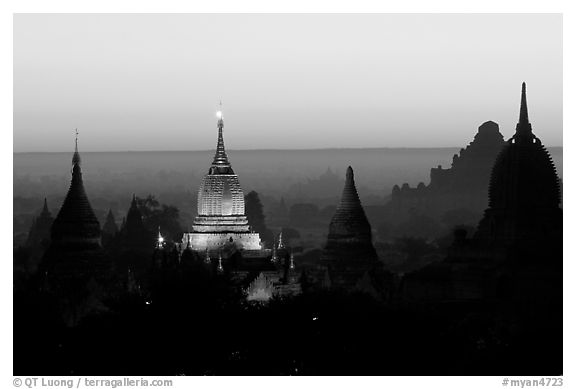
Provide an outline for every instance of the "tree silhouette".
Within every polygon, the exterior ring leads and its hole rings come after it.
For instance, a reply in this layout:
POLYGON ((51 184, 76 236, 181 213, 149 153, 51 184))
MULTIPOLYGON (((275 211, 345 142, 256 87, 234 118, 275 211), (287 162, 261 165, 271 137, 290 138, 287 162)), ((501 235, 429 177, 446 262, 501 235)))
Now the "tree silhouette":
POLYGON ((178 240, 181 238, 183 231, 179 221, 179 209, 176 207, 171 205, 161 204, 153 195, 149 195, 145 198, 136 198, 139 210, 140 210, 144 224, 149 231, 157 231, 159 226, 163 234, 166 238, 173 240, 178 240))
POLYGON ((245 212, 249 222, 251 226, 254 230, 260 234, 261 239, 267 243, 271 243, 273 240, 273 235, 271 231, 266 227, 264 214, 263 207, 258 194, 256 191, 250 191, 245 197, 245 212))

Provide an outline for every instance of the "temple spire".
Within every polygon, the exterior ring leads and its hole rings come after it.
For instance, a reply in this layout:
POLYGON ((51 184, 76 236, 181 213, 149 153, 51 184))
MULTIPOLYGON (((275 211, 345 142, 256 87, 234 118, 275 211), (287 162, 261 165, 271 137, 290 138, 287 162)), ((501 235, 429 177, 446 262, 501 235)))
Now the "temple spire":
POLYGON ((533 135, 531 125, 528 118, 528 112, 526 94, 526 86, 525 82, 522 83, 521 102, 519 118, 519 121, 516 128, 516 132, 514 138, 518 140, 523 139, 532 139, 533 135))
POLYGON ((218 263, 217 269, 218 273, 223 273, 224 268, 223 270, 222 259, 222 254, 220 250, 219 254, 218 263))
POLYGON ((345 184, 340 202, 338 208, 342 209, 361 208, 359 197, 357 193, 354 178, 354 173, 352 167, 348 166, 346 173, 346 177, 345 184))
POLYGON ((78 149, 78 131, 76 127, 75 132, 75 151, 73 155, 72 163, 73 167, 77 165, 79 168, 81 163, 80 155, 78 149))
POLYGON ((285 247, 283 240, 282 230, 279 235, 278 244, 278 249, 284 249, 285 247))
POLYGON ((354 178, 354 173, 350 165, 346 172, 346 179, 340 202, 337 207, 336 211, 331 221, 329 229, 328 241, 338 241, 338 239, 345 239, 352 238, 367 242, 366 245, 371 246, 371 228, 363 209, 356 188, 354 178))
POLYGON ((524 82, 522 83, 521 102, 519 121, 521 123, 529 123, 526 96, 526 83, 524 82))
POLYGON ((50 213, 48 208, 46 196, 44 199, 43 211, 42 209, 41 215, 49 215, 50 213))
POLYGON ((157 249, 163 249, 165 245, 165 242, 163 237, 161 234, 160 225, 159 227, 158 225, 157 247, 156 245, 157 249))
POLYGON ((77 129, 76 132, 76 145, 74 154, 72 160, 72 177, 70 187, 60 210, 54 222, 52 229, 52 241, 66 241, 71 240, 75 241, 84 240, 94 242, 98 247, 100 243, 101 232, 99 223, 93 211, 85 192, 80 165, 80 157, 77 145, 77 129))
POLYGON ((213 166, 228 166, 230 165, 225 149, 223 137, 223 130, 224 124, 223 120, 222 103, 220 102, 220 108, 216 113, 218 120, 217 124, 218 130, 218 139, 216 151, 213 162, 213 166))
POLYGON ((110 208, 106 218, 106 221, 102 229, 102 232, 107 234, 110 236, 114 236, 117 234, 118 230, 113 213, 111 209, 110 208))

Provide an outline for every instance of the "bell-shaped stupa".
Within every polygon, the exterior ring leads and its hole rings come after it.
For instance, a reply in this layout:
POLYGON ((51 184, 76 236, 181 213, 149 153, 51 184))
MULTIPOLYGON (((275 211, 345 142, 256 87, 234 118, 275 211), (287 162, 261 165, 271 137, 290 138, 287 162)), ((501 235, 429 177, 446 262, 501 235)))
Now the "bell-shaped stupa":
POLYGON ((218 111, 217 116, 218 140, 215 155, 212 163, 199 188, 197 204, 198 214, 193 223, 192 231, 184 234, 182 242, 183 247, 190 244, 192 250, 204 252, 208 250, 215 253, 223 249, 227 246, 233 246, 239 250, 261 250, 260 234, 251 232, 245 212, 244 195, 237 176, 232 168, 225 150, 223 135, 224 124, 222 111, 218 111))
POLYGON ((352 168, 349 166, 346 173, 346 180, 340 202, 330 223, 328 236, 322 257, 322 261, 355 263, 362 262, 368 262, 378 259, 372 243, 371 228, 360 201, 356 188, 354 180, 354 174, 352 168))
POLYGON ((72 179, 69 189, 62 206, 52 226, 51 235, 52 244, 56 246, 68 247, 96 248, 100 247, 101 232, 99 222, 92 208, 85 191, 82 175, 81 166, 81 160, 76 141, 75 151, 72 160, 72 179))
POLYGON ((81 160, 76 141, 76 146, 72 161, 72 178, 69 190, 51 228, 51 243, 43 258, 42 265, 42 271, 46 279, 48 289, 60 293, 63 297, 80 305, 81 296, 86 296, 88 285, 94 280, 101 285, 106 283, 110 275, 110 264, 104 253, 101 244, 101 231, 99 222, 87 197, 83 182, 81 167, 81 160))
POLYGON ((562 222, 560 184, 553 161, 538 137, 534 135, 529 121, 526 94, 526 86, 523 82, 522 88, 520 114, 515 133, 498 156, 492 171, 489 188, 489 207, 480 223, 476 237, 480 239, 497 241, 506 245, 561 236, 562 222))

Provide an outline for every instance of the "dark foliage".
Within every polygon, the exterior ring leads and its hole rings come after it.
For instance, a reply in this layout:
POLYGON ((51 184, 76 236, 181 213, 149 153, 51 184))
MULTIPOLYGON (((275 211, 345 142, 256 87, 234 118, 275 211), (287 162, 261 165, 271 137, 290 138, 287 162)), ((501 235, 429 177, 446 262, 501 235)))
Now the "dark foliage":
POLYGON ((545 321, 522 322, 507 308, 498 304, 462 305, 455 304, 399 307, 376 301, 366 295, 319 292, 291 298, 274 299, 267 305, 245 303, 241 290, 228 288, 225 276, 215 282, 208 275, 190 267, 188 276, 168 271, 156 273, 149 297, 129 295, 116 299, 108 313, 90 317, 74 328, 65 327, 54 315, 53 301, 30 288, 21 288, 15 295, 14 328, 14 374, 20 375, 287 375, 561 375, 562 335, 546 326, 545 321))

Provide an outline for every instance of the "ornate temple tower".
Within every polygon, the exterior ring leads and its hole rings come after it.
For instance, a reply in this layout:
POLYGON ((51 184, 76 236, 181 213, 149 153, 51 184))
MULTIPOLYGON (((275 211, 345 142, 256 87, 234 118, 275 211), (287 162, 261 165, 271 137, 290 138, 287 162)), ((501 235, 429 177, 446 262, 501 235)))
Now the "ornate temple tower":
POLYGON ((553 161, 538 137, 534 135, 529 121, 526 97, 526 86, 523 82, 522 88, 520 114, 515 133, 498 156, 493 168, 489 188, 489 207, 479 225, 475 238, 499 246, 532 246, 539 241, 545 241, 554 245, 561 246, 555 239, 562 239, 562 211, 560 207, 560 184, 553 161))
POLYGON ((203 253, 207 250, 216 252, 221 250, 226 246, 234 246, 240 250, 262 250, 259 234, 252 232, 245 214, 244 195, 237 176, 233 171, 224 147, 223 132, 224 123, 221 110, 217 114, 218 141, 215 155, 212 164, 204 178, 198 193, 198 214, 194 221, 191 232, 185 233, 182 242, 184 248, 189 242, 192 249, 203 253))

